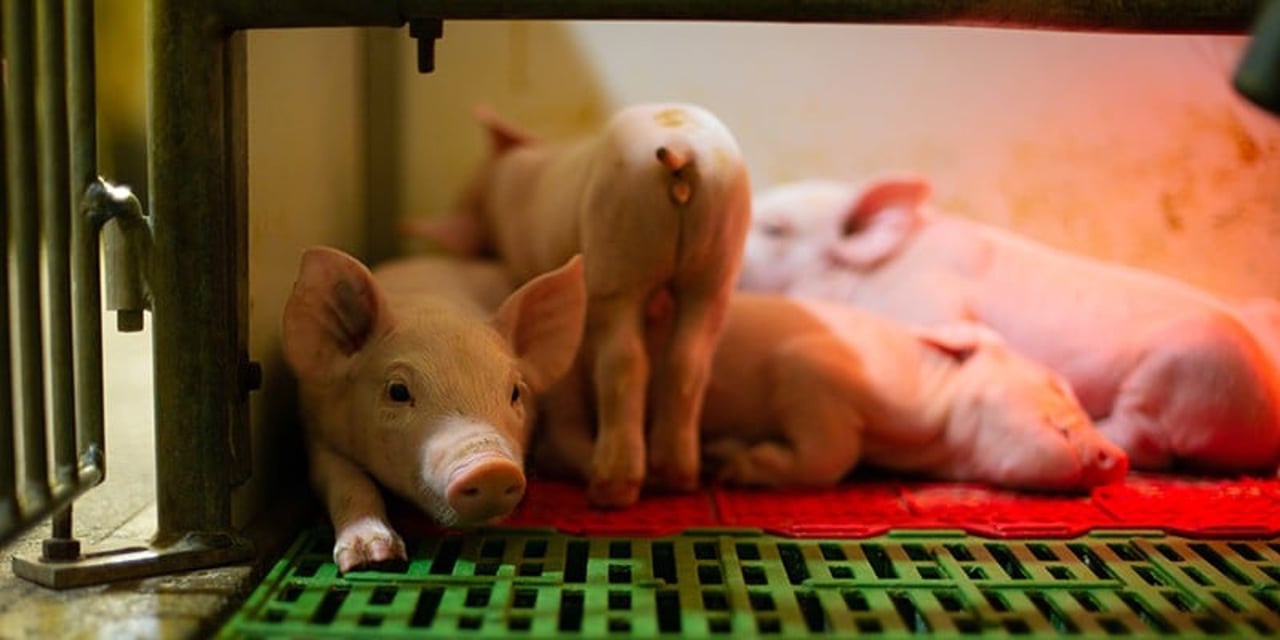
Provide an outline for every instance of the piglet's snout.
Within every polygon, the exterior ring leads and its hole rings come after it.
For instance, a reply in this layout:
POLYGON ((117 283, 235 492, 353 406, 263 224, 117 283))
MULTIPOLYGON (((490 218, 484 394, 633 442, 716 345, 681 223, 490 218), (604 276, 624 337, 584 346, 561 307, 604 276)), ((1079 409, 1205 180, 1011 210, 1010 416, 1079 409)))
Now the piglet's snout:
POLYGON ((1128 471, 1129 461, 1125 451, 1091 430, 1083 431, 1076 433, 1075 446, 1080 457, 1084 485, 1090 487, 1108 484, 1122 480, 1128 471))
POLYGON ((526 484, 525 476, 520 466, 509 457, 498 453, 479 453, 461 464, 452 475, 446 490, 446 500, 451 508, 457 513, 459 524, 480 524, 510 514, 523 497, 526 484))

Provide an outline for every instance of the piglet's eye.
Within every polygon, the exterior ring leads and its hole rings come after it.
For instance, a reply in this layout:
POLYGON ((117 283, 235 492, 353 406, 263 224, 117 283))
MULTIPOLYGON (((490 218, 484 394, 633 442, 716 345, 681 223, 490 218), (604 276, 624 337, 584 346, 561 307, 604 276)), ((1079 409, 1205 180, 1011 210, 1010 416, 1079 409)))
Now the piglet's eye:
POLYGON ((404 383, 398 382, 391 382, 387 388, 387 396, 390 401, 397 403, 408 403, 412 402, 413 398, 408 388, 404 383))
POLYGON ((793 226, 784 221, 770 221, 763 223, 761 228, 764 233, 769 236, 780 237, 791 235, 793 231, 793 226))
POLYGON ((510 402, 514 404, 520 400, 520 390, 518 385, 513 385, 510 402))

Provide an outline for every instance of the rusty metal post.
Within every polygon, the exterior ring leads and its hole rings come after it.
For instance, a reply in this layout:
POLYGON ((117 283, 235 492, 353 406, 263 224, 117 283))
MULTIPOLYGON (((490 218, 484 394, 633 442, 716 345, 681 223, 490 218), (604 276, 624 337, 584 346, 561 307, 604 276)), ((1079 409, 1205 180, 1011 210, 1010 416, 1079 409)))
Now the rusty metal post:
POLYGON ((244 255, 236 255, 235 223, 228 192, 226 55, 227 36, 205 3, 156 0, 148 3, 149 146, 150 207, 155 239, 149 276, 153 297, 158 530, 156 544, 163 545, 186 533, 228 531, 231 525, 228 434, 239 398, 237 335, 245 309, 238 308, 234 278, 243 272, 244 255))

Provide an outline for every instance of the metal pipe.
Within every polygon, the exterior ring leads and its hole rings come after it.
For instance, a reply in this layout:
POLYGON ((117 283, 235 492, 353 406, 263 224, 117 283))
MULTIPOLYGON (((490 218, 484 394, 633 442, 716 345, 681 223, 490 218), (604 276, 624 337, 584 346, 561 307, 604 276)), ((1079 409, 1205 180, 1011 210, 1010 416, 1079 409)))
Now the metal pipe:
POLYGON ((9 84, 12 90, 6 102, 7 152, 9 211, 9 250, 15 274, 10 309, 19 367, 18 379, 14 381, 17 414, 21 428, 25 483, 23 510, 33 509, 49 501, 42 357, 38 209, 36 195, 38 191, 36 171, 34 45, 35 25, 31 0, 4 0, 5 51, 9 84))
POLYGON ((154 347, 158 545, 170 544, 187 532, 230 530, 230 507, 228 430, 241 394, 238 388, 237 317, 248 310, 237 308, 232 279, 247 256, 236 255, 233 218, 228 191, 225 66, 227 33, 220 28, 206 4, 173 0, 155 0, 148 3, 148 118, 150 209, 155 237, 149 277, 152 286, 154 347))
MULTIPOLYGON (((97 150, 93 0, 69 0, 67 10, 69 135, 72 152, 70 160, 71 184, 78 205, 71 224, 72 268, 72 323, 74 359, 75 409, 78 450, 81 456, 92 450, 104 451, 103 363, 101 325, 100 245, 99 236, 100 223, 90 218, 85 209, 85 192, 97 179, 97 150)), ((99 483, 105 475, 105 460, 100 460, 99 483)))
POLYGON ((276 0, 272 2, 263 2, 259 0, 218 0, 215 10, 223 27, 232 30, 256 28, 363 26, 400 26, 404 24, 399 5, 395 0, 276 0))
MULTIPOLYGON (((67 120, 66 65, 63 3, 59 2, 39 2, 36 7, 38 51, 37 62, 39 107, 37 134, 39 147, 39 217, 44 239, 44 274, 48 352, 48 382, 49 422, 44 425, 46 431, 52 431, 53 447, 54 481, 58 487, 73 483, 77 477, 78 465, 74 414, 73 359, 71 350, 69 225, 71 217, 67 120)), ((69 541, 72 536, 71 510, 69 506, 54 517, 52 535, 55 540, 69 541)), ((78 544, 75 549, 70 558, 79 555, 78 544)))
POLYGON ((1190 3, 1180 0, 1133 0, 1125 2, 1065 0, 988 0, 981 2, 950 2, 935 0, 882 0, 875 2, 851 0, 725 0, 721 2, 689 2, 685 0, 402 0, 399 4, 404 18, 481 19, 706 20, 711 21, 888 23, 1126 32, 1199 33, 1240 33, 1247 29, 1258 6, 1258 0, 1224 0, 1190 3))

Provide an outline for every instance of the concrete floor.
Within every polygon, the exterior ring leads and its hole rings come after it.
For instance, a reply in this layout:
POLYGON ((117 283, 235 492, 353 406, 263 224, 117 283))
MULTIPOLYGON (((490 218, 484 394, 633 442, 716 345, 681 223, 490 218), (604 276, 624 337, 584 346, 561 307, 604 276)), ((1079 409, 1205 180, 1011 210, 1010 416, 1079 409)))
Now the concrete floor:
MULTIPOLYGON (((41 541, 49 534, 49 526, 43 523, 6 548, 0 549, 0 639, 53 638, 183 638, 211 636, 224 614, 252 589, 253 570, 248 564, 55 592, 14 576, 11 557, 38 558, 41 541)), ((155 529, 154 456, 151 349, 149 330, 134 335, 115 332, 113 313, 104 327, 104 344, 107 450, 107 479, 74 504, 75 533, 86 553, 145 545, 155 529)))

